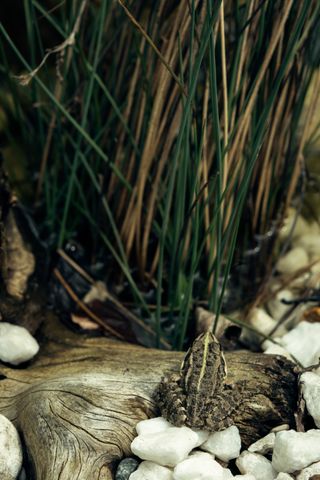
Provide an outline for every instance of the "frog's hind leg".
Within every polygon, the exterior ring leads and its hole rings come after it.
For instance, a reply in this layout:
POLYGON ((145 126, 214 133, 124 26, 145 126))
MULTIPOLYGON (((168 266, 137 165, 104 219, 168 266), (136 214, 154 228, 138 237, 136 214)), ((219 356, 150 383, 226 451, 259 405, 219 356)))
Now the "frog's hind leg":
POLYGON ((227 387, 220 393, 215 396, 208 404, 206 408, 205 427, 207 429, 210 431, 219 431, 229 427, 234 424, 233 417, 241 402, 241 392, 242 388, 238 388, 236 386, 233 388, 227 387))
POLYGON ((185 395, 179 383, 180 377, 178 374, 173 374, 168 377, 164 377, 160 383, 155 393, 155 399, 160 409, 162 416, 174 425, 179 427, 185 425, 187 418, 185 403, 185 395))

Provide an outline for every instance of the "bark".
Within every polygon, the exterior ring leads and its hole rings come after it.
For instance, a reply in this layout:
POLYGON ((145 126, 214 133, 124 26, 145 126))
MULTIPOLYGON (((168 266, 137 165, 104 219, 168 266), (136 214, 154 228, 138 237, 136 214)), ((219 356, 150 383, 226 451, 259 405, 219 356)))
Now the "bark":
MULTIPOLYGON (((3 365, 0 369, 0 412, 13 421, 21 434, 32 469, 31 477, 37 480, 112 479, 115 463, 124 456, 130 455, 130 444, 135 435, 135 425, 139 421, 159 414, 152 398, 156 386, 166 371, 178 368, 184 353, 148 349, 114 341, 103 337, 90 338, 77 335, 69 331, 59 322, 49 316, 40 331, 41 350, 39 355, 30 365, 23 368, 10 368, 3 365)), ((282 357, 244 352, 227 353, 228 382, 246 381, 247 388, 235 421, 240 430, 244 447, 274 427, 283 423, 293 424, 296 401, 296 376, 293 364, 282 357)))
POLYGON ((25 326, 31 333, 35 332, 42 321, 43 313, 43 307, 46 301, 45 290, 48 261, 45 249, 38 238, 36 228, 31 218, 20 203, 13 192, 11 192, 7 177, 2 166, 2 158, 0 153, 0 318, 11 323, 15 323, 21 326, 25 326))

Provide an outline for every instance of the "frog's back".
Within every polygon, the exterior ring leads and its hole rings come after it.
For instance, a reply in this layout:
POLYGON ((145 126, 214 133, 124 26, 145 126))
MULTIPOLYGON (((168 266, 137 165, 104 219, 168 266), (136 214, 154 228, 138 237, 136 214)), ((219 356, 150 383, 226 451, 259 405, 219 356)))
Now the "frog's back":
POLYGON ((181 380, 183 389, 186 395, 186 406, 187 416, 190 424, 196 425, 196 423, 201 423, 201 419, 215 395, 221 391, 226 374, 226 366, 225 361, 220 344, 214 335, 209 331, 196 338, 193 344, 187 353, 181 368, 181 380))

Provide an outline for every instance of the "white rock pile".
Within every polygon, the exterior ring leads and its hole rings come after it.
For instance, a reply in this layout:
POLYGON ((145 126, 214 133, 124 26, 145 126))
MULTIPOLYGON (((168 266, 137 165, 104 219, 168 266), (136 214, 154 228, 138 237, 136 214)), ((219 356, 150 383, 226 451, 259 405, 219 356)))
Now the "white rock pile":
POLYGON ((133 441, 131 445, 132 452, 143 460, 136 471, 130 476, 130 480, 178 480, 199 479, 208 480, 213 479, 222 480, 234 477, 229 469, 223 468, 216 458, 226 462, 238 456, 241 448, 241 441, 238 428, 233 426, 223 431, 210 434, 204 431, 194 430, 187 427, 175 427, 161 417, 138 422, 136 427, 138 435, 133 441))
POLYGON ((250 446, 240 454, 241 446, 241 440, 238 429, 235 425, 219 432, 209 433, 184 427, 176 428, 162 417, 141 421, 137 425, 138 436, 132 442, 131 449, 134 454, 143 460, 136 471, 129 476, 130 480, 225 480, 236 478, 250 480, 286 480, 290 479, 307 480, 320 471, 320 430, 314 429, 304 432, 297 432, 293 430, 283 430, 271 432, 267 435, 250 446), (229 461, 234 459, 239 473, 234 475, 228 467, 229 461))
MULTIPOLYGON (((269 289, 276 292, 263 308, 254 308, 248 318, 248 323, 255 330, 243 328, 240 340, 245 344, 251 347, 261 347, 266 354, 273 354, 282 355, 293 361, 297 361, 304 367, 315 365, 319 362, 320 354, 320 320, 312 323, 304 319, 304 312, 317 304, 304 301, 288 315, 293 306, 282 303, 282 300, 291 300, 302 296, 300 284, 290 284, 291 288, 280 288, 277 280, 269 289), (264 341, 263 336, 268 336, 272 338, 264 341), (278 322, 284 318, 284 322, 278 322)), ((314 249, 308 251, 308 262, 317 260, 318 270, 314 271, 310 268, 307 274, 310 288, 320 289, 320 247, 318 251, 312 243, 314 249)), ((292 259, 284 268, 281 262, 280 273, 292 273, 300 266, 295 262, 296 254, 291 249, 292 259)), ((295 239, 303 244, 303 235, 298 235, 295 239)), ((306 288, 307 282, 303 275, 303 287, 306 288)), ((319 226, 317 234, 320 240, 320 231, 319 226)), ((297 225, 304 225, 300 220, 297 225)))
POLYGON ((311 292, 315 290, 320 290, 320 225, 316 221, 308 222, 291 207, 284 225, 280 232, 280 241, 286 242, 290 241, 289 248, 284 255, 279 258, 276 265, 276 274, 269 284, 269 291, 271 298, 260 308, 256 308, 252 310, 248 319, 251 326, 257 332, 244 328, 241 335, 241 341, 249 346, 262 347, 265 353, 283 355, 289 358, 298 360, 304 366, 309 366, 317 363, 320 356, 320 322, 312 324, 304 321, 304 312, 317 304, 313 302, 303 302, 294 309, 283 301, 290 301, 304 296, 307 288, 311 292), (265 336, 271 336, 272 340, 262 342, 263 338, 259 333, 265 336))

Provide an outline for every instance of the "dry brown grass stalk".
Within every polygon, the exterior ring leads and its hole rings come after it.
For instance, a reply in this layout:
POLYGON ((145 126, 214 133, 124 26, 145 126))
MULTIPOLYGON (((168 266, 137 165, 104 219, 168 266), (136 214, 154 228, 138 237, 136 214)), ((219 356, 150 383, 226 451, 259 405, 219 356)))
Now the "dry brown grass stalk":
POLYGON ((303 150, 308 137, 308 129, 311 122, 313 116, 315 112, 314 107, 317 104, 316 99, 318 98, 320 85, 320 76, 318 71, 314 87, 311 100, 305 116, 305 122, 302 131, 295 163, 291 181, 289 186, 287 195, 286 200, 286 209, 290 206, 295 189, 298 182, 303 165, 304 160, 303 157, 303 150))
MULTIPOLYGON (((182 115, 181 86, 186 94, 186 87, 181 78, 187 78, 190 54, 188 46, 191 14, 182 1, 167 15, 164 1, 151 30, 147 28, 152 14, 150 10, 137 16, 130 12, 121 0, 117 0, 129 19, 141 34, 138 56, 127 87, 126 103, 122 116, 131 128, 140 152, 132 151, 128 154, 125 147, 127 135, 120 127, 115 163, 124 173, 129 183, 133 185, 132 192, 121 188, 117 177, 112 174, 106 190, 109 202, 117 195, 116 214, 127 258, 134 256, 142 279, 146 275, 151 279, 156 269, 159 256, 159 247, 155 242, 150 249, 155 219, 158 213, 157 205, 162 198, 167 185, 169 172, 168 166, 179 130, 182 115), (146 92, 141 86, 143 67, 147 76, 153 76, 152 92, 146 92), (142 64, 143 56, 146 64, 142 64)), ((259 16, 261 6, 259 0, 251 0, 247 9, 248 27, 244 30, 234 85, 233 95, 236 100, 228 112, 229 95, 228 86, 230 64, 229 53, 230 47, 226 24, 228 20, 229 5, 222 1, 218 21, 215 26, 215 40, 220 46, 220 84, 219 97, 223 155, 222 176, 222 189, 227 191, 221 207, 224 231, 228 226, 235 207, 239 186, 246 174, 245 157, 258 97, 266 102, 270 94, 269 89, 283 60, 285 31, 289 16, 295 8, 297 18, 302 7, 294 4, 293 0, 279 3, 268 42, 255 78, 253 78, 247 61, 258 40, 259 16)), ((252 232, 265 232, 276 209, 271 193, 276 177, 283 177, 288 146, 291 115, 297 92, 293 73, 298 68, 294 56, 287 66, 286 79, 280 87, 278 99, 267 120, 268 132, 251 179, 252 197, 252 232)), ((200 112, 203 131, 203 142, 201 163, 197 173, 198 185, 205 185, 201 201, 204 205, 203 225, 204 231, 208 231, 215 206, 209 192, 210 176, 216 167, 215 151, 210 106, 208 76, 205 72, 200 112)), ((205 249, 209 265, 214 262, 216 249, 213 231, 205 239, 205 249)), ((295 165, 288 193, 288 205, 291 200, 300 174, 299 161, 295 159, 295 165)), ((183 252, 187 253, 191 234, 191 222, 186 229, 183 252)), ((206 12, 205 6, 196 1, 198 17, 204 19, 206 12)), ((192 55, 194 59, 201 34, 197 30, 192 55)), ((301 154, 306 139, 302 136, 297 159, 301 154)), ((119 86, 126 81, 125 73, 122 69, 119 86)), ((291 19, 291 29, 298 19, 291 19)), ((210 279, 209 290, 213 287, 210 279)), ((202 25, 199 19, 198 28, 202 25)))

